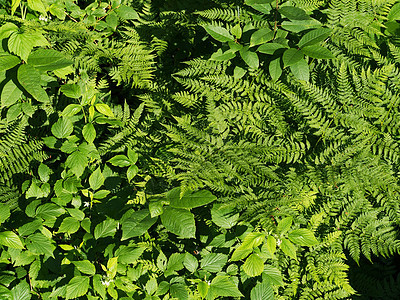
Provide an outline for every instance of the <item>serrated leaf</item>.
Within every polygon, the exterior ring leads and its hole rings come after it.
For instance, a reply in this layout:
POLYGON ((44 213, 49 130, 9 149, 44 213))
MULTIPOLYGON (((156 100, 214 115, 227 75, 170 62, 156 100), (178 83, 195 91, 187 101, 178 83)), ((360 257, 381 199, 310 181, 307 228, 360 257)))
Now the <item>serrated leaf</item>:
POLYGON ((183 264, 188 271, 192 273, 193 273, 197 270, 198 266, 198 261, 196 257, 189 253, 186 253, 183 262, 183 264))
POLYGON ((46 103, 49 102, 49 98, 47 94, 41 85, 41 77, 39 72, 33 67, 27 64, 23 64, 19 66, 17 73, 17 77, 18 81, 25 90, 35 99, 40 102, 46 103))
POLYGON ((202 298, 202 299, 206 297, 208 293, 209 287, 208 283, 207 283, 203 281, 202 281, 198 283, 197 289, 199 293, 202 298))
POLYGON ((226 265, 228 258, 228 256, 224 254, 220 253, 211 253, 207 254, 201 259, 200 264, 201 268, 209 272, 215 273, 220 272, 225 265, 226 265))
POLYGON ((138 14, 132 7, 124 5, 122 5, 116 9, 115 12, 117 13, 119 17, 126 20, 139 19, 139 15, 138 14))
POLYGON ((298 245, 303 246, 314 246, 318 244, 319 243, 318 241, 311 230, 303 228, 299 229, 296 229, 292 231, 288 234, 288 239, 289 237, 290 241, 298 245))
POLYGON ((278 222, 277 231, 280 234, 284 234, 290 229, 293 222, 293 218, 291 217, 288 217, 284 218, 278 222))
POLYGON ((254 277, 259 275, 262 274, 262 273, 264 269, 264 263, 262 259, 256 254, 251 254, 246 260, 243 266, 243 269, 246 274, 251 277, 254 277))
POLYGON ((47 219, 56 218, 65 213, 65 212, 64 208, 63 208, 58 205, 54 203, 46 203, 44 204, 39 206, 36 210, 36 216, 41 218, 45 220, 47 219))
POLYGON ((11 214, 9 205, 8 205, 4 203, 0 203, 0 225, 6 221, 10 216, 11 214))
POLYGON ((136 211, 131 210, 124 214, 125 215, 121 218, 122 232, 122 241, 128 239, 142 235, 147 232, 147 231, 157 220, 157 218, 151 218, 150 213, 146 208, 142 210, 136 211))
POLYGON ((182 198, 180 198, 180 189, 179 187, 167 193, 166 197, 170 202, 170 206, 176 208, 186 208, 190 209, 206 205, 216 200, 218 198, 209 191, 205 190, 194 192, 187 192, 183 194, 182 198))
POLYGON ((256 284, 256 285, 252 290, 250 296, 250 300, 273 300, 274 298, 274 292, 272 286, 272 285, 262 282, 261 284, 260 282, 256 284))
POLYGON ((76 299, 79 297, 84 296, 87 292, 89 287, 90 279, 89 277, 83 276, 76 276, 70 280, 67 286, 66 291, 66 299, 76 299))
POLYGON ((309 81, 310 74, 309 67, 308 63, 303 59, 290 66, 291 71, 293 74, 298 80, 309 81))
POLYGON ((312 17, 308 16, 306 12, 300 8, 291 6, 284 6, 279 9, 279 12, 289 19, 290 20, 310 20, 311 18, 312 17))
POLYGON ((298 62, 302 60, 304 56, 301 50, 293 49, 295 48, 290 48, 285 51, 282 57, 283 63, 284 63, 284 67, 287 67, 293 65, 298 62))
POLYGON ((313 45, 318 43, 324 40, 331 34, 332 30, 328 28, 318 28, 320 29, 315 29, 308 32, 301 38, 298 44, 298 47, 302 48, 303 47, 313 45))
POLYGON ((112 236, 116 233, 117 227, 117 221, 110 219, 106 219, 95 227, 94 234, 95 239, 103 238, 105 237, 112 236))
POLYGON ((311 46, 307 46, 302 48, 302 52, 307 56, 318 59, 331 59, 335 58, 334 56, 329 49, 323 47, 318 45, 315 45, 311 46))
POLYGON ((110 107, 106 104, 95 104, 95 108, 102 114, 113 118, 114 116, 114 115, 110 107))
POLYGON ((0 232, 0 245, 6 246, 10 248, 17 249, 23 249, 24 247, 20 239, 14 232, 10 231, 6 231, 4 232, 0 232))
POLYGON ((65 138, 66 138, 72 134, 73 130, 73 125, 69 118, 68 118, 62 117, 64 118, 59 118, 57 122, 52 125, 51 130, 54 136, 60 139, 65 138))
POLYGON ((90 275, 94 275, 96 272, 95 266, 89 261, 88 260, 84 260, 82 261, 72 261, 72 262, 78 270, 82 273, 90 275))
POLYGON ((9 38, 8 43, 8 47, 10 51, 11 52, 17 55, 22 59, 25 61, 27 61, 29 55, 33 48, 35 43, 34 42, 33 38, 35 38, 28 32, 22 32, 18 31, 16 32, 12 32, 9 38))
POLYGON ((161 216, 161 220, 166 229, 182 238, 194 238, 196 229, 195 224, 194 215, 189 211, 185 209, 181 209, 169 207, 167 207, 164 212, 161 216))
POLYGON ((48 166, 42 163, 39 166, 38 170, 38 174, 42 182, 47 182, 50 178, 50 174, 51 176, 52 171, 48 166))
POLYGON ((274 31, 273 31, 268 28, 263 28, 258 30, 253 33, 250 39, 250 47, 251 47, 265 43, 273 39, 274 35, 274 31))
POLYGON ((269 72, 273 81, 277 81, 280 77, 282 73, 281 62, 280 56, 270 62, 269 67, 269 72))
POLYGON ((209 287, 209 295, 214 299, 218 297, 243 297, 243 295, 239 290, 236 285, 232 282, 228 276, 221 276, 219 275, 214 278, 211 282, 210 286, 209 287))
POLYGON ((76 219, 72 217, 66 217, 62 222, 60 225, 58 232, 65 232, 69 234, 73 234, 73 233, 77 232, 80 227, 80 222, 76 219))
POLYGON ((97 274, 93 276, 93 287, 96 293, 100 295, 102 299, 105 299, 106 297, 106 289, 105 285, 102 284, 102 276, 97 274))
POLYGON ((33 253, 40 255, 43 255, 54 258, 54 251, 56 248, 56 246, 52 244, 52 240, 40 233, 36 233, 29 236, 26 240, 26 245, 27 249, 33 253))
POLYGON ((203 25, 203 27, 207 32, 209 34, 215 39, 218 41, 223 42, 234 41, 234 37, 230 34, 228 30, 224 28, 219 26, 209 25, 203 25))
POLYGON ((21 61, 21 59, 14 55, 4 52, 5 53, 0 53, 0 71, 3 71, 8 70, 14 67, 20 63, 21 61))
POLYGON ((163 211, 163 206, 160 200, 156 200, 158 201, 151 201, 149 204, 149 209, 151 217, 153 218, 162 214, 164 210, 163 211))
POLYGON ((23 91, 19 89, 17 85, 15 84, 13 80, 9 80, 4 86, 1 93, 1 107, 5 107, 10 106, 14 104, 21 98, 23 91))
POLYGON ((212 209, 211 210, 212 221, 218 226, 222 228, 228 229, 233 227, 237 222, 239 218, 239 214, 235 212, 232 208, 228 207, 224 207, 223 204, 214 204, 212 209))
POLYGON ((105 179, 101 171, 100 167, 99 167, 90 175, 89 180, 89 184, 92 190, 96 190, 100 188, 103 184, 105 180, 105 179))
POLYGON ((82 175, 88 163, 88 157, 81 152, 77 150, 78 151, 75 151, 67 157, 66 164, 73 172, 78 178, 82 175))
POLYGON ((129 160, 127 156, 123 155, 117 155, 108 160, 109 164, 110 162, 113 166, 124 167, 129 166, 131 165, 131 161, 129 160))
POLYGON ((258 68, 259 64, 259 59, 257 53, 250 51, 248 46, 247 46, 245 47, 244 47, 239 51, 240 55, 245 63, 251 68, 254 69, 258 68))
POLYGON ((129 182, 138 174, 139 170, 137 166, 135 165, 130 166, 127 170, 127 178, 129 182))
POLYGON ((290 257, 294 259, 297 259, 296 250, 297 250, 295 246, 290 241, 286 239, 282 239, 280 247, 283 252, 290 257))
POLYGON ((146 249, 145 247, 124 246, 120 246, 120 247, 115 253, 116 256, 118 256, 118 261, 123 264, 131 264, 136 262, 137 260, 142 254, 146 249))
POLYGON ((284 285, 281 272, 276 268, 270 265, 266 264, 264 267, 264 272, 263 270, 262 278, 263 282, 265 282, 271 285, 282 286, 284 285))
POLYGON ((79 85, 75 84, 65 84, 61 86, 60 90, 66 97, 77 99, 81 97, 82 93, 81 88, 79 85))

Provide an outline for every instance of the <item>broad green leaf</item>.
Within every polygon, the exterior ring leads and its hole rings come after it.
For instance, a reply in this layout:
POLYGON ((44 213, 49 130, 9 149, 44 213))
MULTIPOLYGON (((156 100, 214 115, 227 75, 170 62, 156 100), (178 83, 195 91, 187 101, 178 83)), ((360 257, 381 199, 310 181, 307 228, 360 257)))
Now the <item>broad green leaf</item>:
POLYGON ((64 208, 63 208, 58 205, 54 203, 46 203, 44 204, 39 206, 36 210, 36 216, 45 220, 47 219, 56 218, 65 213, 65 212, 64 208))
POLYGON ((134 164, 137 162, 138 158, 138 154, 133 150, 129 148, 128 147, 127 155, 131 163, 134 164))
POLYGON ((245 47, 244 47, 239 51, 240 55, 245 63, 251 68, 254 69, 258 68, 259 64, 259 59, 257 53, 250 51, 248 46, 247 46, 245 47))
POLYGON ((236 56, 235 52, 231 50, 230 49, 224 52, 222 52, 222 49, 218 49, 217 52, 216 52, 212 54, 210 59, 212 60, 221 61, 226 61, 230 60, 236 56))
POLYGON ((297 259, 296 252, 297 248, 296 250, 295 244, 294 246, 288 239, 282 239, 280 247, 283 252, 290 257, 294 259, 297 259))
POLYGON ((282 22, 281 27, 286 30, 288 31, 297 33, 302 31, 307 30, 314 28, 321 28, 321 23, 314 19, 310 19, 312 20, 300 20, 286 21, 282 22))
POLYGON ((309 81, 310 72, 308 63, 303 59, 290 66, 290 68, 293 74, 298 80, 309 81))
POLYGON ((82 134, 85 140, 89 143, 93 143, 96 137, 96 131, 92 123, 89 123, 85 125, 82 130, 82 134))
POLYGON ((117 155, 108 160, 108 162, 112 164, 113 166, 124 167, 130 166, 132 164, 128 157, 124 155, 117 155))
POLYGON ((213 300, 217 297, 243 297, 243 295, 239 290, 236 285, 232 282, 228 276, 222 276, 218 275, 212 280, 210 285, 209 288, 209 293, 213 300))
POLYGON ((272 42, 274 43, 266 43, 258 47, 257 52, 263 53, 266 54, 272 55, 279 49, 281 49, 288 48, 288 47, 279 43, 272 42))
POLYGON ((14 82, 13 80, 9 80, 4 86, 1 93, 1 107, 5 107, 10 106, 16 103, 21 97, 23 92, 17 86, 14 82))
POLYGON ((110 194, 110 191, 106 190, 98 190, 100 191, 96 191, 93 196, 94 199, 103 199, 108 195, 110 194))
POLYGON ((261 284, 260 282, 256 284, 256 285, 252 290, 250 296, 250 300, 271 300, 275 299, 274 296, 274 292, 272 286, 272 285, 262 282, 261 284))
POLYGON ((274 31, 273 31, 268 28, 263 28, 258 30, 253 33, 250 39, 250 47, 252 47, 258 45, 263 44, 273 39, 274 35, 274 31))
POLYGON ((287 67, 292 65, 302 60, 304 55, 303 54, 301 50, 293 49, 295 48, 286 49, 283 55, 282 58, 284 65, 284 67, 287 67))
POLYGON ((63 1, 62 3, 58 2, 59 3, 54 3, 50 5, 49 10, 50 13, 55 16, 59 19, 61 20, 65 20, 66 13, 65 11, 65 7, 63 1))
POLYGON ((87 260, 83 260, 81 261, 72 261, 72 262, 78 270, 82 273, 90 275, 94 275, 96 272, 95 266, 89 261, 87 260))
POLYGON ((231 33, 238 39, 240 39, 242 35, 242 30, 240 25, 239 23, 237 24, 233 27, 231 29, 231 33))
POLYGON ((105 180, 105 179, 101 171, 100 167, 99 167, 90 175, 89 180, 89 184, 92 190, 96 190, 100 188, 103 184, 105 180))
POLYGON ((219 26, 209 25, 203 25, 203 27, 207 32, 209 34, 215 39, 218 41, 223 42, 234 41, 234 37, 230 34, 228 30, 224 28, 219 26))
POLYGON ((11 214, 9 205, 8 205, 4 203, 0 203, 0 225, 6 221, 10 216, 11 214))
POLYGON ((51 130, 54 136, 61 139, 64 138, 66 138, 72 134, 73 130, 73 125, 69 118, 63 117, 61 118, 59 118, 57 122, 52 125, 51 130))
POLYGON ((0 71, 8 70, 14 67, 20 63, 21 61, 21 59, 14 55, 4 52, 5 53, 0 53, 0 71))
POLYGON ((116 256, 118 256, 118 261, 123 264, 130 264, 135 263, 145 250, 147 248, 143 247, 125 246, 120 246, 120 247, 115 253, 116 256))
POLYGON ((163 212, 163 206, 160 200, 156 200, 158 201, 153 201, 149 202, 149 209, 151 217, 153 218, 162 214, 163 212))
POLYGON ((220 253, 211 253, 207 254, 201 259, 200 264, 201 268, 207 271, 214 273, 220 272, 225 265, 226 265, 228 258, 228 256, 224 254, 220 253))
POLYGON ((94 234, 95 239, 103 238, 105 237, 112 236, 116 233, 117 229, 117 221, 110 219, 106 219, 95 227, 94 234))
MULTIPOLYGON (((24 280, 25 281, 22 281, 14 287, 13 287, 11 291, 12 297, 13 300, 30 300, 31 298, 31 289, 29 284, 24 280)), ((1 298, 1 294, 0 296, 1 298)))
POLYGON ((259 11, 265 14, 269 14, 272 8, 270 3, 276 0, 246 0, 245 3, 246 4, 259 11))
POLYGON ((90 278, 86 276, 76 276, 70 280, 67 286, 66 291, 66 299, 77 299, 82 296, 84 296, 87 292, 89 288, 90 278))
POLYGON ((282 286, 284 285, 282 276, 280 270, 270 265, 266 264, 264 267, 264 270, 262 276, 263 282, 265 282, 271 285, 282 286))
POLYGON ((213 195, 210 191, 204 190, 199 191, 191 193, 192 192, 187 192, 183 194, 182 198, 179 197, 180 193, 180 188, 179 187, 174 189, 174 192, 171 191, 167 193, 167 198, 170 202, 170 206, 176 208, 186 208, 190 209, 206 205, 216 200, 218 198, 213 195), (179 192, 176 194, 175 190, 179 192))
POLYGON ((95 104, 95 107, 100 113, 109 117, 114 117, 114 115, 110 107, 106 104, 95 104))
POLYGON ((310 31, 303 36, 300 40, 298 44, 298 48, 299 46, 300 48, 316 44, 324 40, 331 34, 332 30, 327 28, 318 28, 320 29, 315 29, 310 31))
POLYGON ((12 33, 9 38, 8 43, 8 47, 11 52, 17 55, 22 59, 27 62, 28 57, 32 50, 35 44, 34 39, 30 32, 19 31, 17 32, 12 32, 12 33))
POLYGON ((118 257, 111 257, 107 262, 107 266, 108 276, 112 278, 114 278, 116 275, 118 264, 118 257))
POLYGON ((77 232, 80 227, 80 222, 76 219, 72 217, 66 217, 62 222, 58 231, 59 232, 65 232, 69 234, 73 234, 73 233, 77 232))
POLYGON ((259 275, 262 274, 262 273, 264 269, 264 263, 262 259, 256 254, 251 254, 246 260, 243 266, 243 269, 246 274, 251 277, 254 277, 259 275))
POLYGON ((61 86, 60 90, 66 97, 77 99, 81 97, 82 95, 81 87, 79 85, 75 84, 66 84, 61 86))
POLYGON ((147 293, 151 295, 155 293, 158 287, 158 284, 156 279, 154 278, 150 278, 147 282, 145 286, 145 289, 147 293))
POLYGON ((23 249, 24 247, 20 239, 14 232, 10 231, 6 231, 4 232, 0 232, 0 245, 6 246, 10 248, 17 249, 23 249))
POLYGON ((121 241, 125 240, 142 235, 147 232, 150 227, 157 221, 157 218, 151 218, 150 213, 146 208, 142 210, 136 211, 131 210, 125 213, 121 219, 122 231, 122 236, 121 241))
POLYGON ((185 209, 181 209, 169 207, 167 207, 164 212, 161 216, 161 220, 166 229, 182 238, 194 238, 196 229, 195 224, 194 215, 189 211, 185 209))
POLYGON ((42 163, 41 163, 38 168, 38 174, 42 182, 47 182, 50 178, 50 174, 51 176, 52 171, 48 166, 42 163))
POLYGON ((14 32, 18 32, 19 28, 18 26, 13 23, 10 23, 8 22, 6 23, 0 27, 0 40, 2 40, 7 38, 14 32))
POLYGON ((183 263, 185 255, 186 254, 178 253, 174 253, 169 257, 165 272, 164 273, 165 276, 169 276, 173 274, 175 274, 175 272, 180 270, 184 268, 183 263))
POLYGON ((294 243, 301 246, 314 246, 318 244, 319 243, 318 241, 311 230, 303 228, 299 229, 297 229, 292 231, 288 234, 288 238, 294 243))
POLYGON ((41 77, 39 72, 33 67, 27 64, 23 64, 18 67, 17 75, 18 81, 25 90, 35 99, 40 102, 46 103, 49 102, 49 98, 46 92, 41 85, 41 77))
POLYGON ((78 104, 70 104, 64 108, 61 115, 65 117, 70 117, 75 115, 81 111, 82 111, 82 106, 78 104))
POLYGON ((396 21, 400 19, 400 3, 396 3, 390 10, 388 15, 387 16, 388 21, 396 21))
POLYGON ((105 299, 106 297, 106 288, 104 284, 102 284, 102 276, 97 274, 93 276, 93 287, 96 293, 101 296, 102 299, 105 299))
POLYGON ((234 211, 233 208, 228 207, 224 207, 223 204, 214 204, 212 209, 211 210, 212 221, 218 226, 222 228, 228 229, 233 227, 237 222, 239 218, 239 214, 234 211))
POLYGON ((293 222, 293 218, 291 217, 288 217, 284 218, 278 222, 277 231, 280 234, 285 234, 291 227, 293 222))
POLYGON ((256 232, 252 232, 248 234, 247 234, 243 241, 243 242, 233 253, 231 259, 233 261, 235 261, 243 259, 249 255, 251 253, 252 253, 254 248, 259 246, 265 239, 265 235, 262 233, 256 232))
POLYGON ((41 0, 27 0, 28 7, 33 10, 42 13, 44 15, 46 15, 46 8, 41 0))
POLYGON ((73 217, 78 220, 81 221, 85 218, 85 216, 84 212, 78 209, 74 208, 67 208, 68 213, 73 217))
POLYGON ((240 79, 246 74, 247 70, 238 66, 236 66, 234 70, 234 76, 235 80, 239 80, 240 79))
POLYGON ((280 57, 279 57, 275 59, 271 61, 270 60, 269 68, 269 72, 271 77, 273 81, 277 81, 280 77, 282 73, 281 62, 281 61, 280 57))
POLYGON ((336 57, 331 53, 331 51, 330 50, 321 46, 317 45, 312 45, 314 46, 307 46, 302 48, 302 52, 306 55, 312 58, 321 59, 332 59, 336 57))
POLYGON ((139 19, 139 15, 138 14, 132 7, 124 5, 119 6, 115 11, 121 19, 129 20, 136 19, 136 20, 139 19))
POLYGON ((185 300, 189 300, 188 295, 187 287, 183 284, 179 283, 175 283, 170 285, 170 293, 172 298, 174 299, 185 300))
POLYGON ((21 103, 17 103, 9 107, 9 108, 6 115, 7 122, 10 122, 15 120, 18 118, 22 111, 22 107, 21 103))
POLYGON ((192 273, 193 273, 197 270, 198 266, 198 261, 196 257, 189 253, 186 253, 183 262, 183 264, 188 271, 192 273))
POLYGON ((275 237, 274 237, 271 235, 270 234, 267 238, 266 245, 266 247, 269 253, 272 255, 276 252, 276 241, 275 237))
POLYGON ((83 173, 88 163, 88 157, 80 151, 78 150, 76 151, 75 151, 67 157, 66 164, 73 172, 77 177, 80 177, 83 173))
POLYGON ((197 289, 199 293, 202 298, 202 299, 206 297, 208 293, 209 287, 208 283, 207 283, 203 281, 202 281, 198 283, 197 289))
POLYGON ((310 20, 311 18, 311 17, 307 15, 307 13, 303 10, 297 7, 289 6, 284 6, 279 9, 279 12, 289 19, 290 20, 310 20))
POLYGON ((54 251, 56 248, 56 246, 52 244, 52 240, 48 238, 44 235, 40 233, 36 233, 31 235, 26 239, 26 245, 27 249, 33 253, 40 255, 44 254, 45 256, 54 258, 54 251))
POLYGON ((127 178, 129 182, 138 174, 139 170, 137 166, 135 165, 130 166, 127 170, 127 178))

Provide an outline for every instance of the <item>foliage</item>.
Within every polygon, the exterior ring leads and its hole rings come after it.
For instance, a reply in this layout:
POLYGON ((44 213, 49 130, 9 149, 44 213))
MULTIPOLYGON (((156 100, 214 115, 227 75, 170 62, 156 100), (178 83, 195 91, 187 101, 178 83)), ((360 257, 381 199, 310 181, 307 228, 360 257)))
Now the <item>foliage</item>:
POLYGON ((399 152, 399 38, 400 2, 395 0, 385 1, 303 0, 187 1, 139 0, 103 2, 28 0, 0 1, 0 299, 258 299, 398 299, 399 261, 400 244, 398 234, 400 216, 398 174, 399 152))

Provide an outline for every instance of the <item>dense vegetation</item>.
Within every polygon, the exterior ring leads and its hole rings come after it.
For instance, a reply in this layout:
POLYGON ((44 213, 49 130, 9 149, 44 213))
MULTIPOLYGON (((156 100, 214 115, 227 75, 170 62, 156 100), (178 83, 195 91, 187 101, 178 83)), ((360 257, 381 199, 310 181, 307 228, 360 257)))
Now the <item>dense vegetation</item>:
POLYGON ((400 0, 114 0, 109 2, 60 0, 0 0, 0 299, 180 299, 260 299, 400 299, 400 195, 399 174, 400 152, 400 0))

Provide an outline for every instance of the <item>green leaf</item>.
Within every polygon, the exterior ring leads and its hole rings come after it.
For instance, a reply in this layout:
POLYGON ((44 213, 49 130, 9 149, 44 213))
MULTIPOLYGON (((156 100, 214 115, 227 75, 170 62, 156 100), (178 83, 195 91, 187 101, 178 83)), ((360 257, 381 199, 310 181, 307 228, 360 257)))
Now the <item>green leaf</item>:
MULTIPOLYGON (((31 290, 29 285, 25 280, 23 281, 22 281, 14 287, 13 287, 11 291, 12 297, 13 300, 30 300, 31 298, 31 290)), ((1 298, 1 294, 0 296, 1 298)))
POLYGON ((66 97, 77 99, 81 97, 82 95, 81 87, 79 85, 75 84, 65 84, 61 86, 60 90, 66 97))
POLYGON ((390 10, 388 15, 387 16, 388 21, 396 21, 400 19, 400 3, 396 3, 390 10))
POLYGON ((256 284, 256 285, 252 290, 250 296, 250 300, 273 300, 274 298, 274 292, 272 286, 272 285, 262 282, 261 284, 260 282, 256 284))
POLYGON ((14 32, 18 32, 19 28, 18 26, 13 23, 6 23, 0 27, 0 40, 6 39, 7 38, 14 32))
POLYGON ((127 170, 127 178, 129 182, 138 174, 139 170, 137 166, 135 165, 130 166, 127 170))
POLYGON ((100 191, 96 191, 93 196, 94 199, 103 199, 108 195, 110 194, 110 191, 106 190, 98 190, 100 191))
POLYGON ((240 25, 239 23, 237 24, 233 27, 231 29, 231 33, 238 39, 240 39, 242 35, 242 30, 240 25))
POLYGON ((283 63, 284 63, 284 67, 287 67, 293 65, 298 62, 302 60, 304 55, 303 54, 301 50, 293 49, 295 48, 290 48, 285 51, 282 57, 283 63))
POLYGON ((103 238, 105 237, 112 236, 116 233, 117 229, 117 225, 118 225, 117 221, 110 219, 106 219, 95 227, 94 234, 95 239, 103 238))
POLYGON ((243 269, 246 274, 251 277, 255 277, 256 276, 261 275, 264 269, 264 263, 262 259, 256 254, 251 254, 246 260, 243 266, 243 269))
POLYGON ((123 264, 130 264, 135 263, 145 250, 147 248, 143 247, 125 246, 120 246, 120 247, 115 253, 116 256, 118 256, 118 261, 123 264))
POLYGON ((1 107, 5 107, 10 106, 16 103, 21 97, 23 92, 17 86, 14 82, 13 80, 9 80, 4 86, 1 93, 1 107))
POLYGON ((308 63, 303 59, 292 65, 291 66, 290 68, 293 74, 298 80, 309 81, 310 72, 309 69, 308 63))
POLYGON ((245 63, 251 68, 254 69, 258 68, 259 64, 259 59, 257 53, 250 51, 248 46, 247 46, 245 47, 244 47, 239 51, 240 55, 245 63))
POLYGON ((46 15, 46 8, 41 0, 27 0, 28 7, 33 10, 42 13, 44 15, 46 15))
POLYGON ((20 63, 21 61, 22 60, 18 57, 14 55, 4 52, 5 53, 0 53, 0 71, 3 71, 8 70, 14 67, 20 63))
POLYGON ((259 246, 265 240, 265 236, 264 233, 256 232, 252 232, 248 234, 247 234, 243 241, 243 242, 233 253, 231 259, 232 261, 236 261, 244 258, 252 252, 254 248, 259 246))
POLYGON ((89 180, 89 184, 92 190, 96 190, 100 188, 103 184, 105 180, 105 179, 101 171, 100 167, 99 167, 90 175, 89 180))
POLYGON ((310 229, 300 228, 302 229, 297 229, 292 231, 288 234, 288 238, 294 243, 301 246, 314 246, 319 244, 318 240, 315 237, 312 231, 308 230, 310 229))
POLYGON ((26 240, 26 246, 28 250, 35 254, 41 255, 45 254, 45 257, 53 257, 54 259, 54 251, 57 247, 52 244, 52 240, 48 238, 44 235, 40 233, 36 233, 29 236, 26 240))
POLYGON ((266 247, 269 253, 272 255, 276 252, 276 241, 275 237, 274 237, 271 235, 270 234, 267 238, 266 247))
POLYGON ((198 283, 197 289, 199 293, 203 300, 204 297, 205 298, 208 293, 209 287, 208 283, 207 283, 203 281, 202 281, 198 283))
POLYGON ((137 162, 138 158, 138 154, 133 150, 129 148, 128 149, 127 154, 130 162, 133 164, 135 164, 137 162))
POLYGON ((327 28, 318 28, 320 29, 315 29, 310 31, 303 36, 300 40, 298 44, 298 48, 299 46, 300 48, 316 44, 324 40, 331 34, 332 30, 327 28))
POLYGON ((228 276, 221 276, 219 275, 214 278, 211 283, 209 287, 209 295, 214 299, 218 297, 243 297, 243 295, 239 290, 236 285, 232 282, 228 276))
POLYGON ((8 205, 4 203, 0 203, 0 225, 6 221, 10 216, 11 214, 9 205, 8 205))
POLYGON ((274 43, 266 43, 257 48, 257 52, 263 53, 266 54, 273 55, 275 52, 276 51, 280 49, 288 48, 288 47, 279 43, 278 43, 272 42, 274 43))
POLYGON ((214 273, 220 272, 225 265, 226 265, 228 258, 228 256, 224 254, 218 253, 211 253, 207 254, 201 259, 200 264, 201 268, 207 271, 214 273))
POLYGON ((222 52, 222 49, 218 49, 217 52, 216 52, 212 54, 210 59, 212 60, 221 61, 228 61, 235 57, 237 57, 236 56, 235 52, 230 49, 224 52, 222 52))
POLYGON ((314 28, 321 28, 321 23, 314 19, 310 19, 312 20, 294 20, 289 22, 287 21, 282 22, 282 23, 281 27, 286 30, 288 31, 297 33, 302 31, 307 30, 314 28))
POLYGON ((224 28, 219 26, 209 25, 203 25, 203 27, 207 32, 209 34, 215 39, 218 41, 223 42, 234 41, 234 37, 230 34, 228 30, 224 28))
POLYGON ((269 14, 272 8, 270 4, 268 4, 276 0, 246 0, 245 3, 246 4, 259 11, 265 14, 269 14))
POLYGON ((78 178, 82 175, 88 163, 88 157, 81 152, 77 150, 67 157, 66 164, 73 172, 78 178))
POLYGON ((121 19, 130 20, 134 19, 138 20, 139 19, 139 15, 137 13, 132 7, 124 5, 119 6, 115 11, 121 19))
POLYGON ((17 76, 18 80, 22 87, 35 99, 40 102, 46 103, 49 102, 49 98, 47 94, 41 85, 41 77, 39 72, 33 67, 27 64, 23 64, 18 67, 17 76))
POLYGON ((277 231, 280 234, 285 234, 291 227, 293 222, 293 218, 291 217, 286 217, 278 222, 277 231))
POLYGON ((47 182, 50 178, 50 174, 51 176, 52 171, 48 166, 42 163, 39 166, 38 170, 38 174, 42 182, 47 182))
POLYGON ((273 31, 268 28, 263 28, 258 30, 253 33, 250 39, 250 47, 251 47, 265 43, 273 39, 274 35, 274 31, 273 31))
POLYGON ((45 220, 47 219, 56 218, 65 213, 65 212, 64 208, 63 208, 58 205, 54 203, 45 203, 37 208, 36 211, 36 216, 45 220))
POLYGON ((238 66, 236 66, 234 70, 234 76, 235 80, 239 80, 240 79, 246 74, 247 70, 238 66))
POLYGON ((52 125, 51 130, 54 136, 60 139, 65 138, 66 138, 72 134, 73 130, 73 125, 69 118, 63 117, 61 118, 59 118, 57 122, 52 125))
POLYGON ((149 204, 149 209, 151 217, 153 218, 162 214, 163 212, 163 205, 160 200, 156 200, 158 201, 151 201, 149 204))
POLYGON ((183 263, 185 255, 185 254, 178 253, 174 253, 169 257, 165 272, 164 273, 165 276, 169 276, 173 274, 175 274, 175 272, 180 270, 184 268, 183 263))
POLYGON ((282 73, 281 62, 280 56, 270 62, 269 67, 269 72, 273 81, 277 81, 280 77, 282 73))
POLYGON ((294 259, 297 259, 296 252, 297 248, 296 250, 295 244, 294 246, 290 241, 286 239, 282 239, 281 244, 281 249, 285 254, 294 259))
POLYGON ((81 221, 85 218, 85 216, 84 212, 78 209, 74 208, 67 208, 68 213, 73 217, 78 220, 81 221))
POLYGON ((186 208, 190 209, 206 205, 216 200, 218 198, 209 191, 205 190, 198 191, 193 193, 191 192, 187 192, 183 194, 182 198, 180 198, 180 187, 178 187, 167 193, 166 197, 170 202, 170 206, 176 208, 186 208))
POLYGON ((82 134, 85 140, 89 143, 93 143, 96 137, 96 131, 93 124, 91 123, 89 123, 85 125, 82 130, 82 134))
POLYGON ((146 208, 142 210, 136 211, 131 210, 125 213, 121 219, 122 229, 122 241, 135 237, 140 236, 147 232, 150 227, 157 221, 157 218, 151 218, 150 213, 146 208))
POLYGON ((17 249, 23 249, 24 247, 20 239, 14 232, 10 231, 6 231, 4 232, 0 232, 0 245, 6 246, 10 248, 17 249))
POLYGON ((130 166, 132 164, 130 160, 129 160, 127 156, 123 155, 117 155, 108 160, 108 162, 112 164, 113 166, 124 167, 130 166))
POLYGON ((93 287, 96 293, 103 299, 107 298, 106 297, 106 289, 105 285, 102 284, 102 276, 97 274, 93 276, 93 287))
POLYGON ((184 300, 188 300, 188 293, 187 289, 185 285, 180 283, 175 283, 170 285, 170 293, 172 298, 175 299, 184 300))
POLYGON ((164 212, 161 216, 161 220, 166 229, 182 238, 194 238, 196 229, 194 217, 192 213, 185 209, 181 209, 169 207, 167 207, 164 212))
POLYGON ((228 229, 233 227, 237 222, 239 218, 239 214, 234 212, 233 208, 229 207, 223 206, 223 204, 214 204, 212 209, 211 210, 212 221, 218 226, 222 228, 228 229))
POLYGON ((73 233, 77 232, 80 227, 80 222, 76 219, 72 217, 66 217, 62 222, 60 225, 58 232, 65 232, 69 234, 73 234, 73 233))
POLYGON ((264 267, 264 272, 263 270, 262 278, 263 282, 265 282, 271 285, 282 286, 284 285, 281 273, 278 269, 270 265, 266 264, 264 267))
POLYGON ((82 273, 90 275, 94 275, 96 272, 95 266, 89 261, 88 260, 84 260, 82 261, 72 261, 72 262, 78 270, 82 273))
POLYGON ((58 69, 62 69, 69 66, 73 64, 72 60, 67 59, 63 53, 52 49, 46 49, 40 48, 30 54, 28 58, 28 64, 34 66, 37 70, 44 71, 53 71, 58 69))
POLYGON ((183 262, 183 264, 188 271, 192 273, 193 273, 197 270, 198 266, 198 261, 196 257, 189 253, 186 253, 183 262))
POLYGON ((314 46, 307 46, 302 48, 302 52, 306 55, 312 58, 321 59, 332 59, 336 57, 331 53, 331 51, 330 50, 321 46, 317 45, 312 45, 314 46))
POLYGON ((32 50, 34 46, 34 38, 31 34, 30 32, 16 31, 18 32, 12 32, 12 33, 9 38, 8 43, 8 47, 10 51, 11 52, 17 55, 22 59, 27 62, 28 57, 32 50))
POLYGON ((90 278, 85 276, 76 276, 70 280, 67 286, 66 291, 66 299, 77 299, 77 298, 85 295, 88 291, 90 280, 90 278))
POLYGON ((311 17, 307 15, 307 13, 303 10, 297 7, 289 6, 284 6, 279 9, 279 12, 289 19, 290 20, 310 20, 311 18, 311 17))
POLYGON ((106 104, 95 104, 95 108, 102 114, 113 118, 114 116, 114 115, 110 107, 106 104))

